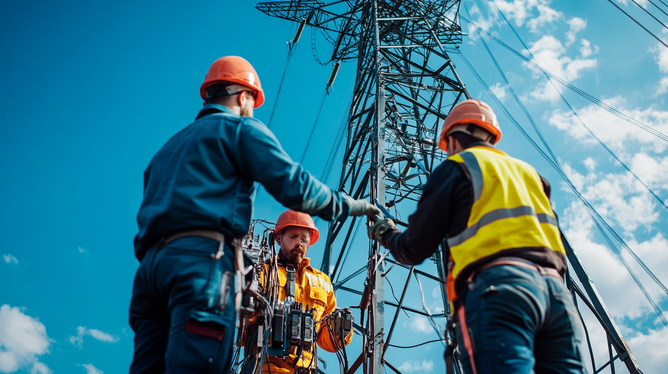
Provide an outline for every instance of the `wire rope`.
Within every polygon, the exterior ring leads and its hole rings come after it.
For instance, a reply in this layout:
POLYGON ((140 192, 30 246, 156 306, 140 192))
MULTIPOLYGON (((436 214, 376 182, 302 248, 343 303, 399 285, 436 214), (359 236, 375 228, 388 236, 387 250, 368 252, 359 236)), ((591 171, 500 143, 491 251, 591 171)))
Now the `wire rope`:
POLYGON ((657 36, 650 31, 643 25, 629 14, 611 0, 607 0, 614 6, 637 24, 658 41, 664 46, 668 49, 668 44, 667 44, 657 36))
POLYGON ((576 87, 567 81, 555 75, 522 54, 476 24, 464 17, 460 15, 461 19, 467 22, 482 33, 502 46, 527 63, 531 65, 559 83, 614 115, 642 129, 664 141, 668 142, 668 136, 653 128, 623 113, 584 91, 576 87))

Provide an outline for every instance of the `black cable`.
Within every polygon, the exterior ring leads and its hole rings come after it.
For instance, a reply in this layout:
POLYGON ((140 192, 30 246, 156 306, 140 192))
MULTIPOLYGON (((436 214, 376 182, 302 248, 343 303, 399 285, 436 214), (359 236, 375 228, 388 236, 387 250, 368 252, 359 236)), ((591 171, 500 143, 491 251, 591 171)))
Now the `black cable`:
MULTIPOLYGON (((346 126, 350 115, 349 111, 343 118, 341 123, 340 123, 336 138, 331 148, 324 168, 320 176, 319 180, 325 183, 329 177, 335 158, 345 133, 346 126)), ((352 92, 347 107, 348 108, 352 105, 353 97, 352 92)))
MULTIPOLYGON (((558 163, 548 157, 545 153, 535 142, 514 118, 473 67, 466 57, 460 51, 460 55, 467 66, 497 104, 508 117, 511 121, 532 145, 559 174, 566 182, 579 199, 580 199, 592 216, 594 223, 596 223, 603 235, 607 234, 599 227, 599 222, 611 233, 634 258, 639 264, 656 283, 668 294, 668 290, 663 284, 626 243, 603 218, 585 197, 581 194, 570 180, 558 163)), ((655 306, 656 304, 647 293, 649 303, 655 306)), ((657 306, 659 317, 664 321, 665 319, 657 306)), ((641 290, 645 289, 641 285, 641 290)))
POLYGON ((649 2, 650 3, 665 15, 668 16, 668 13, 667 13, 664 11, 653 2, 650 0, 648 0, 649 2))
MULTIPOLYGON (((600 215, 592 205, 579 193, 575 187, 565 175, 558 164, 558 160, 555 159, 553 165, 562 175, 576 194, 585 205, 592 216, 598 218, 602 223, 632 256, 661 289, 668 295, 668 290, 663 284, 645 264, 616 232, 600 215)), ((580 118, 570 104, 561 93, 557 89, 562 99, 580 122, 606 149, 608 149, 589 129, 580 118)), ((515 29, 498 7, 497 8, 498 12, 499 12, 520 42, 528 52, 529 49, 524 42, 515 29)), ((651 189, 646 186, 649 191, 665 206, 665 205, 651 189)), ((610 151, 609 152, 618 160, 616 156, 610 151)), ((503 108, 503 105, 497 100, 497 101, 503 108)), ((649 300, 651 304, 654 304, 652 300, 649 300)), ((627 168, 634 176, 636 175, 627 168)), ((530 51, 529 55, 533 58, 530 51)), ((478 28, 479 32, 482 29, 478 28)), ((635 178, 639 180, 641 180, 637 177, 635 178)), ((605 235, 603 231, 601 232, 605 235)))
POLYGON ((329 86, 328 86, 324 95, 317 114, 315 121, 308 139, 307 143, 300 161, 300 164, 303 164, 305 157, 311 141, 317 125, 325 100, 328 95, 328 92, 329 86))
MULTIPOLYGON (((617 162, 619 162, 622 166, 625 169, 650 192, 662 206, 668 210, 668 205, 644 182, 621 160, 617 156, 611 149, 600 140, 587 125, 583 122, 574 109, 554 84, 548 77, 548 79, 568 107, 581 124, 617 162)), ((481 40, 487 52, 512 95, 527 117, 543 144, 548 150, 555 162, 558 162, 556 157, 550 148, 534 120, 513 89, 510 83, 481 34, 481 40)), ((529 50, 517 33, 516 35, 527 51, 529 50)), ((501 11, 499 10, 500 14, 507 20, 501 11)), ((533 59, 531 52, 528 52, 531 58, 533 59)), ((512 24, 508 26, 512 28, 512 24)))
POLYGON ((421 343, 415 345, 409 346, 401 346, 390 344, 388 344, 388 346, 396 348, 408 349, 417 347, 431 343, 436 342, 441 342, 446 340, 444 339, 434 339, 436 340, 432 340, 421 343))
MULTIPOLYGON (((653 15, 646 9, 639 4, 634 0, 630 0, 635 4, 659 23, 665 28, 668 29, 668 26, 667 26, 653 15)), ((665 15, 665 12, 664 13, 665 15)))
POLYGON ((280 94, 284 80, 292 54, 293 54, 293 49, 294 45, 290 42, 288 42, 289 44, 289 49, 285 66, 281 79, 272 110, 268 124, 268 128, 272 127, 271 126, 274 115, 277 105, 280 94))
POLYGON ((657 40, 668 49, 668 45, 639 22, 620 7, 611 0, 608 0, 610 3, 622 12, 629 18, 632 20, 657 40))
POLYGON ((463 16, 459 17, 470 24, 479 31, 505 48, 515 55, 561 84, 588 100, 604 109, 614 115, 634 125, 667 142, 668 142, 668 136, 653 128, 623 113, 584 91, 576 87, 567 81, 555 75, 525 56, 502 41, 463 16))
MULTIPOLYGON (((386 279, 390 287, 392 295, 394 298, 398 306, 400 303, 396 296, 394 292, 393 287, 388 277, 384 278, 386 279)), ((409 319, 410 317, 404 309, 400 307, 401 310, 404 311, 405 314, 409 319)), ((384 275, 387 275, 387 271, 386 274, 384 275)))

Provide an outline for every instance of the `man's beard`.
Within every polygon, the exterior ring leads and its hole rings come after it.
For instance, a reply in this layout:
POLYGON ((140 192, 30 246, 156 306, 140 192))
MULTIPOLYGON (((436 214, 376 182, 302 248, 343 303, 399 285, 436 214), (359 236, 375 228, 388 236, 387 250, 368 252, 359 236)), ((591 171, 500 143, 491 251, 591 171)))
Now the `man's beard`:
POLYGON ((305 253, 304 252, 301 248, 297 246, 287 252, 287 256, 286 256, 289 261, 296 265, 300 265, 299 264, 304 257, 305 253))

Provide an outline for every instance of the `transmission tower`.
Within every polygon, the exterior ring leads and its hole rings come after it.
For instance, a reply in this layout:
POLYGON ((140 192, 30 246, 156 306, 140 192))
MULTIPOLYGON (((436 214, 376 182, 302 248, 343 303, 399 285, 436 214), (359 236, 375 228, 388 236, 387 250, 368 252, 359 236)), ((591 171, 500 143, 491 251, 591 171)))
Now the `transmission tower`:
MULTIPOLYGON (((470 97, 449 56, 463 39, 459 19, 459 0, 342 0, 325 3, 315 0, 279 1, 258 3, 256 8, 268 15, 300 23, 312 27, 312 44, 318 32, 334 47, 328 61, 321 61, 314 48, 314 56, 320 64, 356 61, 357 75, 347 121, 347 139, 338 189, 356 198, 366 198, 389 211, 399 212, 404 203, 412 211, 432 170, 446 157, 436 149, 440 126, 454 105, 470 97)), ((440 252, 431 257, 437 269, 437 277, 410 266, 401 296, 396 303, 385 300, 386 263, 402 266, 389 258, 387 251, 374 242, 369 242, 368 265, 333 285, 336 289, 360 295, 361 322, 357 326, 364 339, 362 352, 347 371, 352 373, 362 366, 364 373, 383 373, 386 367, 397 373, 401 373, 384 358, 401 310, 429 317, 434 328, 439 331, 431 317, 448 317, 449 309, 445 287, 445 269, 440 252), (434 316, 425 306, 422 310, 403 304, 410 280, 418 275, 438 282, 443 302, 443 313, 434 316), (345 282, 366 270, 367 275, 363 290, 346 287, 345 282), (385 305, 396 308, 390 328, 385 332, 385 305)), ((626 344, 570 245, 566 242, 568 257, 583 287, 583 291, 569 278, 568 285, 592 311, 606 331, 610 344, 617 352, 604 367, 617 359, 622 359, 632 374, 640 372, 626 344)), ((321 269, 333 280, 341 271, 345 256, 359 227, 356 217, 346 224, 330 223, 321 269), (342 235, 343 241, 338 241, 335 251, 334 242, 342 235)), ((451 369, 460 372, 456 353, 451 369)), ((396 224, 406 226, 401 220, 395 219, 396 224)))

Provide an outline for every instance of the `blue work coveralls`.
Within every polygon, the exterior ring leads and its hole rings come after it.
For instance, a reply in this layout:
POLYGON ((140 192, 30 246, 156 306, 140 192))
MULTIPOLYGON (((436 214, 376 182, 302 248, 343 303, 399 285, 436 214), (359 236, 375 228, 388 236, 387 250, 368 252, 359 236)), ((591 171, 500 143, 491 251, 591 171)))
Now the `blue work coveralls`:
POLYGON ((270 194, 286 207, 318 216, 326 220, 344 220, 349 212, 342 196, 317 180, 299 164, 291 160, 271 131, 258 120, 251 117, 241 117, 222 105, 212 104, 204 107, 194 122, 172 137, 154 156, 144 174, 144 196, 137 218, 139 231, 135 239, 135 253, 140 263, 134 282, 130 311, 130 323, 135 333, 135 351, 130 373, 224 373, 230 370, 236 314, 232 294, 222 297, 221 284, 224 273, 234 273, 234 253, 231 240, 244 235, 248 232, 252 211, 251 197, 255 182, 261 183, 270 194), (185 237, 163 245, 163 241, 171 235, 193 229, 216 231, 226 235, 222 256, 214 256, 219 250, 219 242, 203 237, 185 237))

